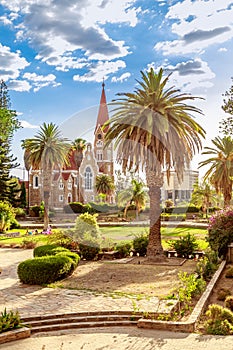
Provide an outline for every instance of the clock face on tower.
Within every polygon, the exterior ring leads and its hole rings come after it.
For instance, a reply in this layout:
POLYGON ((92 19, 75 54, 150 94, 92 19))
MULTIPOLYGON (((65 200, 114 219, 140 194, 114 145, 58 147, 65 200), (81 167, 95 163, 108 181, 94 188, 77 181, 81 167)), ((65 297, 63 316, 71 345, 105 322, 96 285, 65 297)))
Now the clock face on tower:
POLYGON ((102 137, 101 133, 100 135, 99 133, 97 136, 98 139, 101 139, 102 137))

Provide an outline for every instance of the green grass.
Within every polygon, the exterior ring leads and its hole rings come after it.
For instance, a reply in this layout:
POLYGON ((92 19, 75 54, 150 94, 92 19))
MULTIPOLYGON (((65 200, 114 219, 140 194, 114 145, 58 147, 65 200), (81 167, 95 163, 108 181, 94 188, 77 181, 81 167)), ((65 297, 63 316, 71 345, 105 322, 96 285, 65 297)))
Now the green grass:
MULTIPOLYGON (((169 247, 166 241, 184 236, 189 233, 194 235, 199 245, 199 250, 204 250, 208 247, 208 243, 204 240, 207 234, 207 229, 193 228, 173 228, 161 227, 162 244, 165 250, 169 247)), ((132 241, 136 235, 143 233, 148 232, 149 227, 131 227, 118 226, 114 227, 100 227, 101 236, 112 241, 116 243, 123 241, 132 241)), ((20 232, 20 237, 16 237, 10 238, 5 235, 0 235, 0 244, 21 244, 24 238, 32 238, 39 244, 47 244, 47 240, 48 236, 44 235, 26 235, 26 229, 15 229, 7 231, 8 233, 13 232, 20 232)))

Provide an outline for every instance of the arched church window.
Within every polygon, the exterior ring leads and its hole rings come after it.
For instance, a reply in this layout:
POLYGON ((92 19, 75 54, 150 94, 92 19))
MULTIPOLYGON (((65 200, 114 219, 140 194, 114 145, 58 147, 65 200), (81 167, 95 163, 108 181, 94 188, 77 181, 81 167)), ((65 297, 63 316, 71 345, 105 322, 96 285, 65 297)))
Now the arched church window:
POLYGON ((97 150, 97 161, 102 161, 103 159, 103 154, 102 150, 97 150))
POLYGON ((39 186, 39 179, 38 175, 34 175, 33 180, 33 188, 38 188, 39 186))
POLYGON ((93 175, 90 167, 87 167, 84 174, 85 180, 85 189, 87 190, 91 190, 92 188, 93 175))

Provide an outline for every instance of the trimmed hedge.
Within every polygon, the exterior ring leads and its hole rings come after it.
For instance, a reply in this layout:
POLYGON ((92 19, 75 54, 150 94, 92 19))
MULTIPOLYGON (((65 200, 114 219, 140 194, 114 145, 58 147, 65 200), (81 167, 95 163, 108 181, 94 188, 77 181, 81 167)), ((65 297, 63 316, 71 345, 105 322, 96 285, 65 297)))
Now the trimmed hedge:
POLYGON ((55 245, 42 245, 44 246, 39 246, 34 249, 33 254, 34 257, 38 257, 47 256, 56 255, 57 253, 66 252, 70 252, 69 250, 63 247, 62 247, 55 245))
POLYGON ((69 257, 62 254, 58 254, 54 256, 50 256, 38 257, 33 259, 29 259, 22 262, 18 265, 17 273, 19 278, 22 283, 33 285, 35 284, 42 285, 52 283, 56 281, 64 278, 70 274, 73 270, 73 260, 69 257))
POLYGON ((66 256, 72 259, 72 272, 78 265, 80 260, 80 256, 76 253, 75 253, 68 251, 62 251, 64 252, 60 252, 55 255, 57 256, 61 256, 59 255, 66 256))

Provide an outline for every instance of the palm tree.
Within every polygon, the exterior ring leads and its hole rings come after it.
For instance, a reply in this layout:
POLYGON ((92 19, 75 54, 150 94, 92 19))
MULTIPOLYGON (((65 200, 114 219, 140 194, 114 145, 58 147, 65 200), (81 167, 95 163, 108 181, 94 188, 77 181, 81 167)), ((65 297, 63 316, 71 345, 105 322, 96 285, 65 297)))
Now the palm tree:
POLYGON ((115 187, 113 179, 109 175, 103 174, 101 174, 96 176, 96 185, 95 183, 97 193, 99 194, 103 194, 106 196, 110 196, 113 191, 115 187))
POLYGON ((149 260, 161 260, 164 256, 161 240, 161 234, 160 230, 161 224, 160 215, 161 211, 160 206, 161 188, 163 184, 163 174, 162 170, 165 166, 167 176, 169 181, 170 170, 174 168, 180 182, 182 179, 185 165, 188 165, 196 150, 201 149, 201 137, 204 137, 205 133, 204 129, 192 118, 192 113, 197 113, 202 114, 201 110, 185 102, 196 99, 190 95, 181 93, 174 87, 166 88, 170 75, 163 77, 163 68, 157 73, 151 68, 149 72, 141 72, 142 77, 142 81, 138 81, 139 87, 132 93, 123 93, 118 95, 123 96, 112 102, 113 108, 113 117, 108 121, 111 125, 105 137, 107 145, 115 139, 115 147, 117 147, 117 161, 122 165, 123 171, 135 167, 146 171, 146 178, 149 189, 150 205, 150 225, 149 242, 147 250, 147 256, 149 260))
POLYGON ((74 151, 74 157, 77 168, 78 170, 80 166, 83 159, 83 151, 85 150, 86 146, 86 140, 85 140, 81 138, 78 138, 74 140, 72 144, 72 148, 74 151))
POLYGON ((123 205, 125 207, 124 212, 124 216, 126 219, 127 215, 127 211, 130 205, 134 204, 136 208, 136 219, 138 220, 139 215, 140 211, 144 209, 145 207, 147 196, 144 183, 136 180, 137 179, 132 179, 131 183, 131 187, 128 188, 119 192, 117 197, 119 206, 123 205))
POLYGON ((215 202, 217 201, 216 194, 216 193, 208 182, 204 181, 203 183, 199 184, 198 183, 194 184, 193 189, 193 191, 191 201, 193 203, 196 205, 200 205, 202 208, 203 213, 205 213, 207 219, 208 217, 210 204, 215 202))
POLYGON ((199 167, 210 166, 209 170, 205 173, 204 180, 209 179, 211 184, 214 186, 217 192, 222 192, 224 199, 224 207, 229 207, 232 196, 232 188, 233 166, 233 139, 229 136, 224 136, 223 138, 219 137, 215 137, 212 141, 214 147, 205 147, 202 153, 204 155, 211 155, 211 157, 201 162, 199 167))
POLYGON ((44 209, 44 229, 47 230, 49 223, 49 200, 51 192, 51 188, 52 174, 54 167, 60 168, 64 165, 68 164, 68 156, 71 145, 68 143, 68 139, 63 138, 58 128, 59 127, 52 123, 43 123, 38 133, 33 138, 22 141, 22 145, 23 149, 27 152, 27 160, 31 165, 33 169, 40 169, 42 172, 43 189, 44 209))

